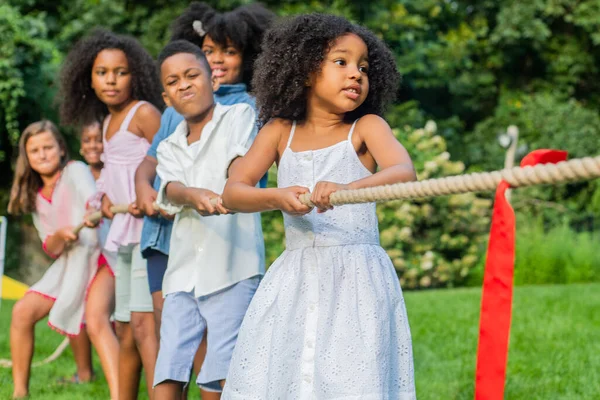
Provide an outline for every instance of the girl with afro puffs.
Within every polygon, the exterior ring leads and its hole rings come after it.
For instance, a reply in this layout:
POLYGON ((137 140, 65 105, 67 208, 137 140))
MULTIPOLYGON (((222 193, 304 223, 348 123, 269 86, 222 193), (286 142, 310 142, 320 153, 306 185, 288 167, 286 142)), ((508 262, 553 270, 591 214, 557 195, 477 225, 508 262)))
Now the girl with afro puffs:
POLYGON ((78 41, 68 55, 62 70, 61 91, 63 102, 61 106, 62 123, 75 125, 84 124, 95 119, 103 120, 102 132, 104 151, 103 158, 104 166, 97 181, 97 195, 90 199, 90 206, 101 209, 104 216, 112 220, 105 245, 105 250, 116 254, 115 277, 115 310, 116 330, 119 343, 118 366, 118 375, 114 374, 115 365, 111 363, 112 372, 108 373, 111 397, 122 399, 137 398, 140 370, 143 364, 150 394, 158 345, 155 334, 152 301, 148 286, 146 261, 140 255, 139 245, 143 221, 135 203, 134 176, 136 169, 144 157, 160 124, 160 110, 163 106, 158 75, 153 59, 135 39, 102 30, 96 30, 88 36, 78 41), (130 204, 128 214, 113 214, 109 208, 114 204, 130 204))
POLYGON ((283 211, 286 234, 286 249, 267 272, 249 307, 240 331, 222 399, 415 399, 411 336, 401 288, 391 261, 379 243, 378 222, 374 203, 332 207, 329 196, 337 190, 361 188, 416 180, 411 159, 382 116, 386 105, 395 98, 399 77, 392 53, 373 33, 338 16, 313 14, 287 19, 266 33, 261 54, 256 63, 253 84, 263 126, 251 148, 231 173, 223 195, 223 206, 236 212, 257 212, 278 209, 283 211), (254 186, 274 161, 278 166, 278 189, 261 189, 254 186), (299 201, 299 195, 309 192, 316 209, 311 209, 299 201))

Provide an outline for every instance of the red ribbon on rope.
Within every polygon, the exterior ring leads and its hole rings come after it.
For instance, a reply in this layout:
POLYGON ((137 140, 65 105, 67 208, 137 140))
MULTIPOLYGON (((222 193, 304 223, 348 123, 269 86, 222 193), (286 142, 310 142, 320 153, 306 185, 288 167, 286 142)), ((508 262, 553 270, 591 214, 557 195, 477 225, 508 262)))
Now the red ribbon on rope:
MULTIPOLYGON (((475 389, 475 400, 502 400, 504 396, 504 390, 509 343, 512 301, 515 252, 515 216, 512 208, 505 196, 505 192, 511 186, 506 182, 501 180, 496 192, 484 275, 480 319, 479 339, 477 357, 475 389)), ((549 163, 556 163, 567 160, 567 152, 556 150, 537 150, 528 154, 521 162, 521 167, 549 163)))

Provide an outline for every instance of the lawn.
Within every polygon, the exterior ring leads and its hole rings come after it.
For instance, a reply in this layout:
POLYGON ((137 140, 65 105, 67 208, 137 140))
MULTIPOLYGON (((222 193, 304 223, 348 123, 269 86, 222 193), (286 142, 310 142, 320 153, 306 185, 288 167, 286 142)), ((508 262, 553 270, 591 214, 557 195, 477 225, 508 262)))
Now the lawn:
MULTIPOLYGON (((560 399, 600 399, 600 284, 574 284, 570 285, 519 287, 515 289, 513 321, 505 399, 547 400, 560 399)), ((477 342, 480 289, 456 289, 406 293, 406 299, 413 336, 418 398, 422 400, 472 399, 477 342)), ((107 399, 108 395, 96 357, 97 381, 91 384, 64 387, 55 383, 57 377, 72 374, 73 368, 70 353, 66 353, 54 363, 33 369, 31 391, 34 399, 107 399)), ((37 330, 36 359, 48 356, 63 339, 41 323, 37 330)), ((9 358, 8 341, 8 328, 12 302, 3 301, 0 313, 0 358, 9 358)), ((0 369, 0 399, 10 399, 11 385, 10 369, 0 369)), ((190 398, 198 398, 196 390, 190 398)))

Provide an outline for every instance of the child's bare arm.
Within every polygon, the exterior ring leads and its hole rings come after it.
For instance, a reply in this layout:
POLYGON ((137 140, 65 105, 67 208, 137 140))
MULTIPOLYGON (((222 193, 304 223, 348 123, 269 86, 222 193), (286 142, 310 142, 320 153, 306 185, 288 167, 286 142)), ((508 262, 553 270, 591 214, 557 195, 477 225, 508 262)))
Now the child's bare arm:
POLYGON ((353 189, 405 182, 416 181, 416 175, 412 161, 407 151, 398 141, 386 121, 375 115, 368 115, 360 119, 356 128, 360 138, 365 144, 370 154, 379 168, 379 171, 370 176, 360 180, 350 183, 348 188, 353 189))
POLYGON ((215 198, 219 198, 218 194, 209 190, 200 188, 187 187, 183 184, 179 182, 169 182, 165 187, 165 196, 171 203, 180 205, 193 207, 198 213, 204 216, 222 214, 228 214, 227 210, 218 201, 216 205, 214 205, 210 201, 215 198))
POLYGON ((137 129, 146 140, 150 143, 152 143, 154 137, 160 127, 161 121, 161 114, 159 110, 151 104, 143 104, 137 111, 134 118, 134 121, 137 129))
POLYGON ((311 194, 311 199, 320 213, 333 208, 330 202, 330 195, 338 190, 356 189, 417 180, 413 164, 407 151, 397 140, 386 121, 375 115, 366 115, 357 122, 355 138, 366 145, 369 155, 380 170, 372 175, 362 179, 346 184, 331 182, 318 182, 311 194))
POLYGON ((307 188, 297 187, 274 189, 262 189, 256 188, 256 184, 278 158, 278 149, 281 137, 281 131, 288 128, 283 126, 282 121, 272 121, 262 128, 250 149, 244 157, 234 160, 229 169, 229 179, 222 195, 224 206, 228 209, 239 212, 257 212, 278 209, 293 214, 302 214, 311 210, 298 201, 299 194, 307 192, 307 188))
POLYGON ((58 256, 62 253, 67 245, 77 240, 77 236, 72 232, 74 227, 64 227, 58 230, 53 234, 48 236, 44 242, 45 249, 47 253, 58 256))
POLYGON ((155 158, 147 155, 137 169, 135 176, 135 186, 137 207, 148 216, 156 215, 157 211, 155 210, 153 205, 157 197, 157 193, 153 187, 153 183, 156 176, 156 167, 158 163, 155 158))

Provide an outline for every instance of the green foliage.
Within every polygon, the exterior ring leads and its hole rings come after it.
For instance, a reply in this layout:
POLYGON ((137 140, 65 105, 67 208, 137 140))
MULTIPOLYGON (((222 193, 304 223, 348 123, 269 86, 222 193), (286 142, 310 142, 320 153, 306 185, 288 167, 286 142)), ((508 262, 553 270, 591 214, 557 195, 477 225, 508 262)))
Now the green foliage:
POLYGON ((47 37, 47 28, 45 22, 45 13, 22 15, 18 8, 5 4, 0 4, 0 142, 2 146, 0 153, 0 159, 4 159, 7 151, 17 144, 23 120, 28 121, 35 114, 43 114, 47 111, 50 97, 48 93, 52 85, 59 57, 52 43, 47 37))
MULTIPOLYGON (((407 289, 441 287, 449 287, 461 285, 478 262, 483 253, 483 246, 489 226, 490 201, 476 197, 473 193, 409 201, 396 201, 379 204, 377 209, 379 221, 381 245, 385 248, 400 276, 401 285, 407 289)), ((409 127, 394 130, 397 137, 407 149, 412 158, 420 180, 460 174, 464 171, 464 163, 449 161, 450 156, 446 149, 445 140, 437 134, 437 127, 433 121, 428 121, 424 129, 413 130, 409 127)))
POLYGON ((598 234, 587 232, 574 232, 566 222, 553 228, 547 229, 541 220, 535 220, 521 216, 518 227, 515 269, 515 284, 519 285, 528 284, 577 283, 600 282, 600 254, 598 250, 598 234))

